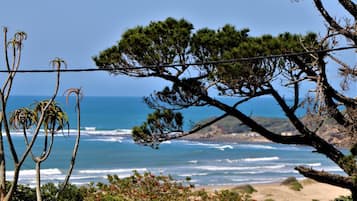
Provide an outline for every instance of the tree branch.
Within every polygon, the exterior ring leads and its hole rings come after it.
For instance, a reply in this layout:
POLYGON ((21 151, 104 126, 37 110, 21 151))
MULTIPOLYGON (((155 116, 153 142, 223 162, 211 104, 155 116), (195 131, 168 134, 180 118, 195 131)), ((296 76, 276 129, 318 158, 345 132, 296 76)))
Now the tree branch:
POLYGON ((294 167, 298 172, 306 177, 313 179, 319 182, 326 183, 332 185, 337 186, 351 190, 353 187, 354 186, 353 181, 351 177, 346 177, 335 174, 333 174, 323 171, 318 171, 311 168, 308 168, 303 166, 294 167))
POLYGON ((156 140, 159 142, 162 142, 175 139, 181 138, 185 136, 187 136, 199 131, 200 130, 209 126, 224 118, 228 116, 228 114, 226 113, 218 117, 203 124, 198 125, 191 130, 187 132, 179 132, 171 133, 171 135, 165 135, 164 137, 160 137, 156 140))
POLYGON ((346 10, 356 19, 357 19, 357 9, 356 5, 353 1, 347 0, 339 0, 339 1, 346 10))
MULTIPOLYGON (((320 13, 331 27, 338 32, 348 38, 352 40, 356 45, 357 43, 357 35, 350 32, 345 29, 341 26, 332 18, 324 7, 321 1, 322 0, 314 0, 316 6, 320 13)), ((340 0, 340 2, 345 2, 346 6, 347 5, 346 0, 340 0)), ((354 15, 356 15, 356 12, 354 12, 354 15)), ((356 20, 356 17, 355 18, 356 20)))

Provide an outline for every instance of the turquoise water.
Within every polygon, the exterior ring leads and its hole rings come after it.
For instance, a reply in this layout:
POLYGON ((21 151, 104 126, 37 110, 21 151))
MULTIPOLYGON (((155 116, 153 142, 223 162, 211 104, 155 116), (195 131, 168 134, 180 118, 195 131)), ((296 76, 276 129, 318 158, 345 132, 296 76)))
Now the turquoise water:
MULTIPOLYGON (((135 97, 84 97, 82 104, 82 137, 75 169, 70 181, 75 184, 83 184, 93 181, 105 181, 106 174, 116 174, 122 177, 129 176, 134 169, 140 172, 150 171, 156 174, 169 174, 178 180, 183 180, 188 176, 192 178, 192 183, 199 185, 226 185, 246 183, 262 183, 280 180, 290 176, 299 176, 294 170, 295 165, 305 165, 338 173, 342 171, 324 157, 316 153, 312 153, 313 150, 307 147, 282 145, 271 143, 252 144, 248 143, 206 143, 182 140, 171 141, 163 143, 158 150, 134 144, 130 137, 124 134, 130 133, 130 128, 143 122, 150 109, 146 107, 141 98, 135 97)), ((70 134, 60 134, 56 137, 53 152, 48 160, 43 163, 42 178, 44 182, 61 182, 64 178, 75 137, 73 127, 70 134)), ((250 104, 246 105, 242 108, 247 114, 258 116, 283 117, 282 113, 271 99, 260 99, 250 104)), ((212 116, 216 116, 222 113, 212 108, 196 108, 184 111, 188 124, 212 116)), ((34 165, 32 161, 27 161, 24 165, 19 182, 34 185, 34 165)), ((9 108, 27 106, 36 100, 40 100, 44 97, 11 97, 9 108)), ((64 97, 57 99, 65 108, 72 120, 71 125, 76 126, 73 98, 68 106, 64 104, 64 97)), ((13 131, 13 138, 19 153, 24 145, 21 132, 13 131)), ((8 177, 12 175, 10 162, 8 162, 8 177)), ((226 103, 233 104, 232 100, 226 99, 226 103)), ((44 139, 40 136, 39 143, 44 139)), ((11 160, 9 155, 6 160, 11 160)))
MULTIPOLYGON (((151 110, 146 105, 141 97, 84 97, 81 102, 81 114, 82 121, 81 123, 83 127, 95 127, 99 130, 130 129, 134 126, 140 124, 145 120, 147 115, 151 110)), ((261 98, 259 99, 255 99, 248 103, 246 103, 239 107, 245 113, 252 116, 275 117, 284 117, 284 113, 279 108, 274 100, 269 98, 261 98)), ((209 117, 221 115, 221 111, 212 107, 196 107, 184 110, 183 111, 187 129, 195 122, 209 117)), ((45 97, 20 96, 10 97, 8 112, 18 107, 27 107, 34 103, 47 98, 45 97)), ((71 98, 68 105, 65 102, 65 97, 58 97, 57 100, 69 115, 72 127, 76 126, 75 119, 76 121, 74 106, 74 98, 71 98)), ((231 105, 235 103, 236 99, 224 98, 223 102, 231 105)), ((298 115, 303 115, 304 109, 298 111, 298 115)))

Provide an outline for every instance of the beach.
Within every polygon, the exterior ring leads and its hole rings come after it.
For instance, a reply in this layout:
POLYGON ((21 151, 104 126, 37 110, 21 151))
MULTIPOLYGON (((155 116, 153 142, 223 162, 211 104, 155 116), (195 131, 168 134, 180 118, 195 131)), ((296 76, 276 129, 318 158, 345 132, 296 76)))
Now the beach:
MULTIPOLYGON (((262 201, 268 200, 281 201, 313 201, 311 200, 328 201, 333 200, 341 195, 346 196, 350 195, 350 192, 346 189, 341 188, 326 184, 317 182, 309 179, 305 179, 299 182, 303 185, 302 190, 298 191, 293 190, 288 187, 283 185, 279 182, 263 184, 252 184, 253 188, 257 191, 251 194, 253 200, 262 201)), ((216 190, 233 189, 238 186, 209 186, 207 187, 198 187, 198 189, 204 189, 210 192, 214 192, 216 190)))

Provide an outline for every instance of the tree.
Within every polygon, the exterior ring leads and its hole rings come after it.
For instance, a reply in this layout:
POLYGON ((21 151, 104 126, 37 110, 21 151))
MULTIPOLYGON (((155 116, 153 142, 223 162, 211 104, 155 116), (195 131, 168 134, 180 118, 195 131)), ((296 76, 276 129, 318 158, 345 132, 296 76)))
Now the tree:
POLYGON ((118 44, 101 52, 93 58, 99 68, 109 70, 113 73, 127 75, 133 77, 157 77, 172 83, 161 91, 156 91, 144 99, 146 103, 157 111, 150 115, 144 124, 133 129, 134 140, 139 143, 156 147, 162 141, 176 139, 194 132, 211 124, 228 115, 235 117, 254 131, 275 143, 312 146, 315 152, 325 155, 342 169, 346 175, 339 175, 302 166, 294 168, 303 175, 318 181, 349 189, 352 193, 353 200, 357 200, 357 174, 356 151, 346 154, 317 135, 317 131, 324 124, 326 119, 333 119, 340 127, 341 133, 350 137, 354 144, 352 150, 356 150, 357 120, 357 98, 349 97, 344 90, 348 86, 356 88, 356 66, 350 66, 338 59, 334 52, 357 47, 356 18, 357 11, 356 4, 348 0, 339 1, 347 13, 344 23, 339 23, 330 16, 320 0, 314 0, 317 9, 325 19, 329 27, 325 37, 319 38, 315 33, 299 34, 284 33, 277 36, 265 35, 258 37, 249 36, 249 29, 238 30, 229 24, 217 30, 205 28, 193 32, 193 25, 184 19, 178 20, 169 17, 164 21, 152 22, 147 26, 138 26, 125 32, 118 44), (298 132, 291 136, 285 136, 272 132, 255 121, 249 115, 242 112, 237 108, 240 104, 262 96, 269 96, 273 98, 298 132), (225 112, 222 116, 195 127, 190 131, 182 131, 182 118, 175 110, 196 106, 205 106, 207 105, 215 107, 225 112), (342 90, 331 85, 326 68, 335 69, 343 77, 342 90), (308 109, 307 117, 313 118, 312 124, 302 121, 295 112, 305 105, 308 109), (235 104, 229 105, 214 97, 210 91, 217 91, 219 95, 233 97, 237 100, 235 104), (289 89, 293 96, 293 102, 289 103, 284 97, 281 88, 289 89), (306 99, 302 99, 302 86, 311 86, 306 99), (327 67, 327 60, 336 62, 327 67), (340 44, 341 39, 346 39, 348 43, 340 44))
MULTIPOLYGON (((68 126, 68 119, 66 114, 62 109, 55 101, 57 95, 59 90, 60 80, 60 73, 61 67, 65 64, 63 60, 59 58, 55 58, 51 63, 56 71, 56 78, 54 91, 50 99, 38 102, 34 108, 23 108, 17 109, 10 114, 10 118, 8 118, 7 110, 8 98, 10 97, 14 79, 19 69, 20 65, 23 42, 27 37, 26 33, 22 32, 15 33, 13 38, 9 40, 6 26, 3 30, 4 36, 4 51, 6 71, 7 75, 0 90, 0 101, 1 105, 0 116, 0 200, 6 201, 11 199, 17 189, 20 171, 26 159, 31 155, 33 160, 36 164, 36 188, 37 200, 42 200, 40 188, 40 164, 48 158, 51 152, 54 141, 54 136, 68 126), (11 133, 11 128, 22 130, 25 144, 25 148, 23 153, 19 153, 16 146, 14 145, 11 133), (6 141, 9 147, 9 154, 11 155, 14 168, 14 176, 10 183, 6 177, 6 162, 5 158, 6 152, 4 145, 6 141), (33 147, 39 135, 42 135, 41 128, 44 135, 43 151, 39 156, 33 155, 33 147), (27 135, 29 129, 32 136, 27 135), (12 57, 8 56, 10 51, 12 57), (2 136, 5 131, 5 138, 2 136), (10 187, 6 188, 9 183, 10 187)), ((68 172, 67 178, 63 185, 63 189, 67 185, 69 177, 73 168, 75 157, 78 147, 80 132, 78 126, 78 134, 71 161, 71 165, 68 172)), ((78 113, 79 111, 79 102, 77 102, 78 113)), ((79 95, 80 90, 77 91, 79 95)), ((78 114, 78 121, 80 120, 78 114)))

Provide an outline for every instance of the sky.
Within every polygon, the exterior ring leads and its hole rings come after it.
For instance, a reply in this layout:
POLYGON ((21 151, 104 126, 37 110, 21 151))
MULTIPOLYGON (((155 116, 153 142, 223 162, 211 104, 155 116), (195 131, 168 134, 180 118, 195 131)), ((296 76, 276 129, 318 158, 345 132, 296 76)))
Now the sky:
MULTIPOLYGON (((250 34, 256 36, 264 34, 270 34, 275 35, 283 32, 300 33, 315 32, 324 34, 326 29, 323 20, 310 0, 301 0, 297 2, 292 0, 251 0, 247 1, 227 0, 216 1, 212 0, 153 0, 149 1, 139 0, 63 0, 59 1, 39 0, 34 1, 22 0, 13 1, 5 0, 1 3, 0 12, 0 26, 8 28, 10 35, 18 31, 24 31, 29 35, 24 44, 21 69, 50 69, 49 61, 56 57, 64 59, 70 68, 95 68, 92 57, 99 54, 99 52, 117 43, 125 31, 138 25, 146 25, 153 21, 164 20, 168 17, 183 18, 192 23, 196 29, 207 27, 216 29, 228 24, 234 25, 238 29, 247 28, 251 30, 250 34)), ((143 96, 148 95, 154 90, 161 90, 166 83, 156 79, 144 79, 130 78, 123 76, 113 76, 106 72, 89 72, 85 73, 62 73, 60 94, 70 87, 82 87, 85 95, 90 96, 143 96)), ((55 78, 53 74, 17 74, 13 90, 13 95, 50 95, 53 90, 55 78)), ((336 0, 323 1, 333 16, 342 16, 341 8, 336 0)), ((0 67, 4 68, 4 57, 0 53, 0 67)), ((352 55, 352 60, 356 61, 356 55, 352 55)), ((1 41, 4 33, 0 33, 1 41)))

